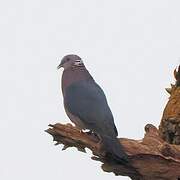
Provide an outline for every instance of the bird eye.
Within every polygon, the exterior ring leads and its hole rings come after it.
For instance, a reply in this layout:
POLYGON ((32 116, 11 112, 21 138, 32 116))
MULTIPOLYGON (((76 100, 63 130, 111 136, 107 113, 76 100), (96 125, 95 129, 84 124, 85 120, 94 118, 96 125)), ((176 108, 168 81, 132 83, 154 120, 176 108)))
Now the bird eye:
POLYGON ((67 61, 71 60, 69 59, 71 58, 67 58, 67 61))

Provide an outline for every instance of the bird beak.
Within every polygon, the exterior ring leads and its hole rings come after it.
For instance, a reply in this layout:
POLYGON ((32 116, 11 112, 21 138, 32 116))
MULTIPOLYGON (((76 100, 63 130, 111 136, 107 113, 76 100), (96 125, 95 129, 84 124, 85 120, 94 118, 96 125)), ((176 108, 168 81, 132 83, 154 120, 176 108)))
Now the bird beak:
POLYGON ((64 66, 60 63, 57 67, 57 69, 59 69, 64 66))

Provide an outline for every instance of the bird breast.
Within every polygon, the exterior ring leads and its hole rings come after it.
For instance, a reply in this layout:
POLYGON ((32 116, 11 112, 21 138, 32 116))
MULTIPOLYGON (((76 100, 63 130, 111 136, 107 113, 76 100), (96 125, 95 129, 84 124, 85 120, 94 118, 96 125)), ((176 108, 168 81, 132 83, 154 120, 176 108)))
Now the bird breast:
POLYGON ((62 83, 62 88, 63 96, 65 96, 65 89, 67 88, 74 83, 79 81, 86 80, 92 78, 90 74, 87 70, 86 68, 80 69, 73 69, 71 68, 63 71, 62 80, 61 85, 62 83))

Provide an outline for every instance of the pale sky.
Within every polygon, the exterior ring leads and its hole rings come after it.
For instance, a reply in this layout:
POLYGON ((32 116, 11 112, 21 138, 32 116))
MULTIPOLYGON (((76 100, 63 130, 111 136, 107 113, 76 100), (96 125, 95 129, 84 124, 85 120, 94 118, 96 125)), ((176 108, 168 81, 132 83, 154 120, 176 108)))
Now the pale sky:
POLYGON ((136 139, 141 139, 144 135, 144 126, 148 123, 159 125, 163 109, 168 99, 168 95, 164 89, 174 82, 172 75, 173 70, 180 62, 180 10, 180 1, 160 0, 147 1, 143 0, 115 0, 111 1, 105 0, 92 0, 88 1, 80 0, 29 0, 1 0, 0 5, 0 71, 1 93, 1 115, 0 138, 1 143, 0 154, 0 179, 5 180, 34 180, 39 179, 50 180, 80 179, 113 180, 118 179, 129 180, 129 177, 117 177, 110 173, 103 172, 100 168, 101 163, 90 160, 91 153, 86 154, 78 152, 73 148, 61 152, 61 146, 54 146, 51 137, 44 132, 48 124, 70 122, 64 111, 60 86, 60 79, 62 70, 58 72, 56 68, 63 56, 69 53, 74 53, 79 55, 94 78, 104 90, 115 119, 115 123, 119 132, 119 137, 124 137, 136 139))

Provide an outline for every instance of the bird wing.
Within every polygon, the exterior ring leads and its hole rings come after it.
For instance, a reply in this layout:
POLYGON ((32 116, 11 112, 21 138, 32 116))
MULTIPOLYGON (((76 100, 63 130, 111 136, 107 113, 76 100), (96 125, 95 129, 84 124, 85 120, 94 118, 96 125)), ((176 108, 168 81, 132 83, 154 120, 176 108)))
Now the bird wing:
POLYGON ((76 82, 71 85, 66 89, 64 103, 69 112, 76 116, 80 118, 86 126, 86 128, 92 130, 97 133, 101 134, 105 134, 111 136, 117 136, 117 130, 115 126, 113 116, 111 111, 108 105, 105 95, 103 91, 97 83, 93 80, 84 80, 82 81, 76 82))

